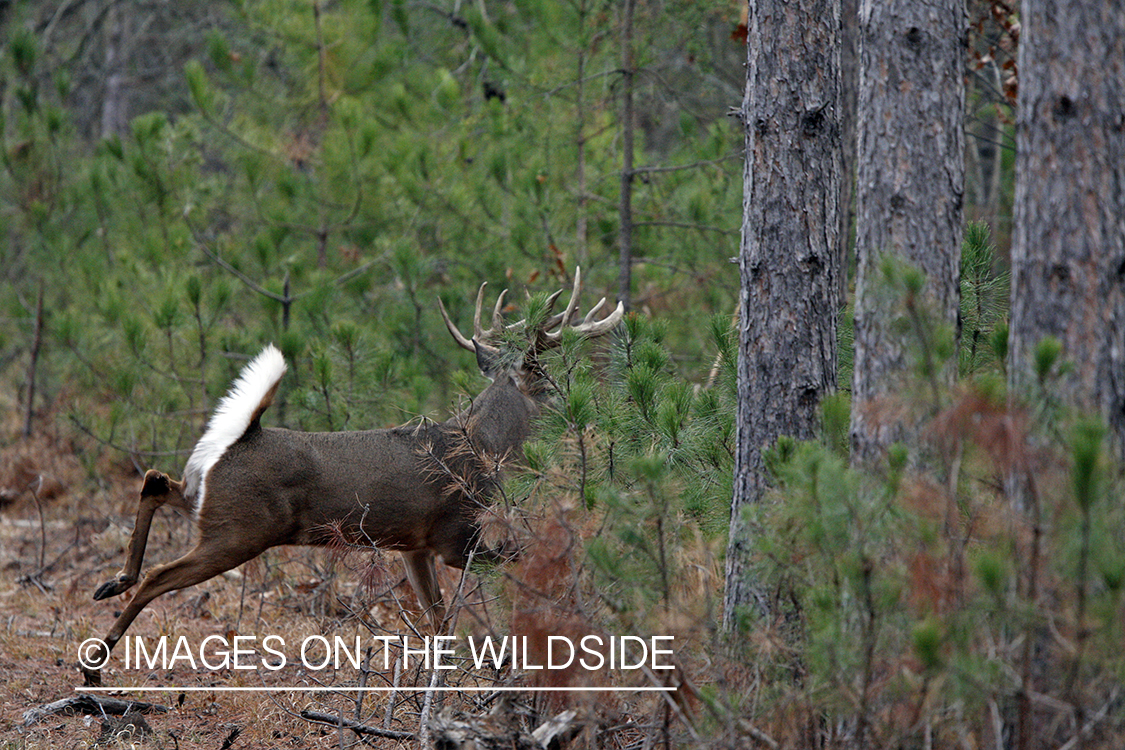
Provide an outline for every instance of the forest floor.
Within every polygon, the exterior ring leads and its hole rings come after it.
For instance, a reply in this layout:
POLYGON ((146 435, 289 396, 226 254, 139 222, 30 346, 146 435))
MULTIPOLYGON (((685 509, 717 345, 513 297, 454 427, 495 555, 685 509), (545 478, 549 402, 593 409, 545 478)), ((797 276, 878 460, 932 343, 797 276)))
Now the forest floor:
MULTIPOLYGON (((122 596, 95 603, 91 595, 99 583, 112 579, 123 562, 139 485, 137 473, 127 464, 99 466, 100 487, 96 486, 69 447, 51 439, 17 442, 0 451, 0 565, 4 571, 0 591, 0 748, 110 747, 279 747, 340 746, 336 730, 312 724, 297 714, 307 707, 335 713, 342 701, 293 694, 113 691, 110 696, 165 705, 170 711, 145 715, 145 737, 120 735, 123 722, 98 716, 53 715, 24 726, 24 712, 74 695, 83 682, 78 666, 78 645, 87 638, 104 636, 123 604, 122 596)), ((325 561, 305 550, 278 550, 269 559, 223 575, 207 583, 160 597, 141 613, 130 632, 154 642, 163 634, 198 644, 208 637, 252 633, 268 621, 268 630, 281 636, 338 631, 343 613, 334 601, 344 582, 325 572, 325 561)), ((125 669, 120 645, 104 673, 104 685, 195 688, 298 684, 295 670, 237 672, 231 669, 125 669)), ((190 520, 179 513, 161 510, 154 521, 144 567, 173 559, 190 547, 190 520)), ((348 718, 356 716, 355 696, 343 696, 348 718)), ((330 671, 313 676, 330 685, 337 675, 330 671)), ((355 675, 339 673, 343 683, 355 675)))
MULTIPOLYGON (((619 734, 608 745, 629 745, 631 728, 650 724, 661 712, 653 694, 592 696, 587 707, 556 694, 449 693, 437 696, 428 709, 425 689, 433 675, 417 656, 405 670, 394 658, 387 664, 367 649, 365 667, 309 670, 295 656, 296 646, 311 636, 341 637, 350 644, 359 636, 366 646, 374 635, 418 637, 399 606, 417 607, 398 557, 362 554, 363 561, 306 548, 280 548, 203 584, 157 598, 140 614, 127 635, 143 638, 152 651, 161 636, 169 636, 168 655, 182 638, 201 660, 200 643, 213 636, 231 644, 237 634, 259 645, 268 634, 282 639, 289 662, 281 669, 262 668, 262 648, 248 660, 255 669, 192 668, 185 658, 153 669, 125 663, 127 640, 119 644, 102 676, 110 697, 149 702, 169 709, 143 716, 144 726, 131 735, 129 718, 57 714, 28 722, 25 713, 77 694, 84 681, 78 668, 79 644, 106 633, 130 594, 96 602, 91 597, 97 586, 113 577, 123 563, 135 512, 140 473, 125 459, 100 459, 96 466, 83 466, 79 452, 61 438, 11 439, 0 443, 0 636, 0 750, 83 747, 222 748, 344 747, 357 744, 356 733, 311 722, 299 714, 307 709, 417 736, 425 709, 452 719, 504 716, 498 735, 529 732, 566 707, 604 715, 610 703, 619 734), (262 692, 255 689, 267 687, 344 688, 329 692, 262 692), (358 685, 407 687, 393 694, 348 691, 358 685), (160 688, 160 692, 119 689, 126 687, 160 688)), ((151 531, 143 570, 175 558, 190 548, 191 520, 174 510, 159 510, 151 531)), ((478 591, 469 591, 461 629, 497 632, 488 619, 496 615, 478 591)), ((509 680, 498 671, 486 674, 467 665, 446 678, 459 685, 497 685, 509 680)), ((459 571, 442 569, 442 590, 457 591, 459 571)), ((379 747, 418 746, 417 740, 375 739, 379 747)), ((206 648, 207 659, 220 661, 222 649, 206 648)))

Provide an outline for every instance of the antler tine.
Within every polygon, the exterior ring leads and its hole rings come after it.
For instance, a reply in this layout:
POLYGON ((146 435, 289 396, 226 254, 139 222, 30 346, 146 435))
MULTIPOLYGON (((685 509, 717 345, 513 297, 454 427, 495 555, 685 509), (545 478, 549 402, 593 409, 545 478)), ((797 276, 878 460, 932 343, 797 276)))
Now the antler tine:
POLYGON ((581 272, 580 267, 576 266, 574 281, 571 296, 563 316, 561 325, 565 326, 569 325, 570 320, 576 309, 581 289, 581 272))
POLYGON ((547 298, 546 303, 546 310, 548 311, 552 310, 557 300, 561 295, 563 290, 558 290, 547 298))
POLYGON ((583 320, 581 325, 588 325, 594 320, 594 316, 599 312, 605 303, 606 299, 603 297, 589 310, 583 320))
POLYGON ((485 334, 493 335, 505 328, 501 312, 504 304, 504 300, 508 290, 504 289, 499 295, 495 304, 492 316, 492 328, 485 334))
POLYGON ((585 337, 590 338, 602 335, 613 329, 622 319, 625 311, 622 303, 618 302, 616 308, 605 318, 601 320, 594 319, 606 302, 603 296, 586 314, 581 323, 574 325, 569 324, 571 317, 576 313, 577 301, 580 290, 580 269, 576 268, 575 281, 571 299, 565 312, 552 317, 544 327, 547 331, 555 325, 560 324, 558 330, 544 333, 543 337, 548 346, 556 346, 561 339, 563 329, 569 327, 585 337))
POLYGON ((487 286, 487 282, 482 282, 476 299, 473 322, 474 330, 474 338, 480 341, 484 336, 484 332, 481 326, 481 311, 485 287, 487 286))
MULTIPOLYGON (((622 303, 618 302, 616 307, 605 319, 594 321, 593 316, 603 307, 606 298, 602 298, 587 314, 581 323, 570 327, 585 338, 591 338, 603 335, 614 328, 622 319, 625 311, 622 303)), ((555 345, 561 338, 561 327, 560 330, 545 335, 555 345)))
POLYGON ((484 294, 487 282, 480 285, 475 303, 473 321, 473 336, 471 340, 463 335, 450 318, 442 300, 438 298, 440 312, 448 330, 459 345, 469 351, 475 351, 480 347, 486 348, 492 351, 497 351, 496 347, 491 344, 490 340, 503 325, 500 313, 507 290, 502 291, 493 310, 493 327, 488 330, 484 330, 481 323, 481 317, 484 294))
POLYGON ((461 347, 474 352, 475 348, 470 340, 465 337, 453 323, 448 315, 443 303, 438 296, 439 309, 447 328, 455 340, 461 347))
MULTIPOLYGON (((483 299, 483 292, 486 282, 482 286, 477 298, 474 316, 474 326, 475 330, 474 341, 478 348, 484 349, 494 354, 499 353, 500 349, 497 345, 501 334, 506 328, 503 321, 502 312, 506 295, 508 290, 504 289, 500 293, 493 308, 491 319, 491 328, 484 330, 480 323, 483 299)), ((510 328, 514 326, 506 326, 510 328)))
MULTIPOLYGON (((534 350, 538 352, 557 346, 561 339, 563 329, 570 327, 586 338, 602 335, 616 326, 624 315, 624 309, 621 303, 603 320, 594 319, 604 306, 606 301, 604 297, 588 311, 580 323, 572 325, 571 320, 577 315, 578 301, 581 290, 581 271, 576 268, 570 299, 564 311, 548 317, 538 328, 534 336, 536 342, 534 350)), ((510 325, 505 325, 502 312, 508 289, 503 290, 498 297, 492 311, 491 328, 485 330, 481 323, 484 294, 487 281, 479 287, 474 309, 472 338, 465 337, 452 321, 440 297, 438 299, 439 309, 447 328, 456 342, 463 348, 470 351, 486 350, 494 353, 499 351, 497 338, 506 330, 520 329, 526 326, 526 321, 522 319, 510 325)), ((546 311, 550 311, 564 290, 558 290, 546 299, 546 311)))
MULTIPOLYGON (((561 328, 569 324, 577 306, 577 302, 580 292, 580 268, 576 268, 575 279, 570 300, 565 311, 550 316, 541 325, 539 330, 551 340, 557 338, 558 331, 553 334, 546 333, 557 327, 561 328)), ((558 290, 547 299, 546 310, 550 312, 563 290, 558 290)))
MULTIPOLYGON (((543 321, 539 328, 540 331, 547 331, 553 328, 563 322, 564 313, 557 313, 550 316, 543 321)), ((550 312, 563 290, 558 290, 549 296, 546 301, 545 310, 550 312)))
POLYGON ((624 316, 625 312, 623 303, 619 301, 615 309, 605 318, 599 321, 592 321, 592 317, 605 302, 604 297, 586 316, 582 323, 573 327, 585 337, 590 338, 600 336, 608 332, 618 325, 624 316))

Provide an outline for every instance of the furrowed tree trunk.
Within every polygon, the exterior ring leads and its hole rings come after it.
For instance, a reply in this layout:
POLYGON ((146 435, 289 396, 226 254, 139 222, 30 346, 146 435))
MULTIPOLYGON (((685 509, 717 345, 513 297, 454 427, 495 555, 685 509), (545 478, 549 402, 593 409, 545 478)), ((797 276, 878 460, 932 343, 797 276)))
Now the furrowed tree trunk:
POLYGON ((1023 395, 1034 381, 1033 363, 1036 346, 1047 336, 1057 337, 1063 345, 1063 357, 1074 364, 1056 391, 1069 405, 1104 417, 1115 436, 1118 454, 1125 457, 1125 5, 1119 2, 1102 2, 1023 0, 1021 11, 1015 207, 1012 255, 1012 296, 1009 375, 1012 394, 1023 395))
POLYGON ((838 276, 839 304, 843 308, 849 300, 849 285, 848 280, 851 244, 851 232, 854 219, 854 201, 857 155, 856 121, 858 88, 858 58, 859 50, 858 27, 858 0, 841 0, 840 57, 840 105, 841 163, 840 200, 838 210, 839 234, 837 240, 840 255, 838 276))
POLYGON ((736 628, 740 613, 748 609, 769 610, 767 596, 751 573, 757 537, 744 512, 761 500, 766 484, 761 453, 783 435, 804 439, 814 437, 820 401, 835 385, 840 163, 839 94, 839 0, 763 0, 749 4, 748 79, 741 115, 745 130, 746 158, 740 267, 741 274, 737 441, 732 518, 726 564, 725 628, 736 628))
POLYGON ((619 285, 618 299, 627 311, 631 309, 633 223, 632 214, 632 188, 635 177, 634 168, 634 98, 635 66, 633 42, 635 0, 623 0, 621 41, 622 51, 622 140, 623 157, 620 178, 619 285))
POLYGON ((937 0, 925 4, 911 0, 863 1, 859 20, 861 40, 859 91, 856 244, 858 264, 855 310, 855 344, 851 433, 853 457, 861 463, 879 458, 890 444, 907 436, 910 427, 888 403, 901 396, 914 357, 932 357, 938 371, 930 373, 931 380, 948 386, 956 376, 956 357, 940 366, 923 317, 955 328, 958 324, 960 255, 962 239, 964 178, 964 78, 967 17, 963 0, 937 0), (880 268, 886 257, 921 270, 926 275, 921 299, 906 299, 900 290, 888 288, 880 268), (904 336, 895 319, 914 317, 911 336, 904 336))

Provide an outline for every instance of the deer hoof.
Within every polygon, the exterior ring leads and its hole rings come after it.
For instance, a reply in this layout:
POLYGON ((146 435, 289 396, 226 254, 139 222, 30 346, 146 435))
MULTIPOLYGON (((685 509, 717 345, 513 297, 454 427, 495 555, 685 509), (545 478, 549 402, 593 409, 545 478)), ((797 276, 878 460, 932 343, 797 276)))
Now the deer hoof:
POLYGON ((136 581, 123 577, 119 577, 100 585, 93 595, 93 600, 103 600, 120 594, 129 589, 136 581))

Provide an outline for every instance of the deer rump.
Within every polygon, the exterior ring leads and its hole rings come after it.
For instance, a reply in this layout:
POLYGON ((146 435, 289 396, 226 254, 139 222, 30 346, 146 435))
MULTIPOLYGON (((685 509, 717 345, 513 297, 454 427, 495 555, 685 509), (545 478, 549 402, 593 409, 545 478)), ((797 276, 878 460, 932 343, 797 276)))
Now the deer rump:
MULTIPOLYGON (((514 387, 507 398, 528 402, 514 416, 525 427, 507 440, 486 433, 496 420, 483 420, 472 409, 443 424, 426 423, 383 430, 343 432, 305 432, 261 427, 260 418, 271 403, 286 368, 281 354, 270 345, 246 368, 220 406, 185 467, 184 499, 193 504, 200 537, 220 536, 233 519, 247 522, 238 535, 239 546, 253 557, 270 546, 290 544, 319 545, 346 542, 404 551, 429 549, 454 567, 462 567, 477 535, 476 520, 484 502, 498 487, 500 465, 524 437, 536 407, 514 387)), ((488 389, 479 399, 487 403, 499 400, 488 389)))

